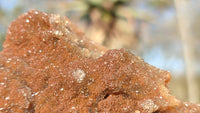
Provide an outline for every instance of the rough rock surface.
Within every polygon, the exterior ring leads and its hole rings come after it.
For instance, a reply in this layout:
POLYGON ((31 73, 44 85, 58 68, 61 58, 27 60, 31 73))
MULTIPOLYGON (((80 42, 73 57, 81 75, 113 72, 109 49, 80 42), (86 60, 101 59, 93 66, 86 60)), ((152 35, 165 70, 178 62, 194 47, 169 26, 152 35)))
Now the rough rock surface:
POLYGON ((32 10, 21 16, 15 21, 9 27, 4 45, 4 49, 0 54, 0 112, 22 113, 26 112, 31 113, 65 113, 93 113, 97 112, 114 113, 198 113, 200 110, 200 106, 193 104, 183 102, 170 95, 167 85, 171 77, 170 73, 156 68, 146 63, 140 58, 125 49, 115 50, 108 50, 104 47, 86 39, 83 33, 65 17, 53 14, 47 14, 36 10, 32 10))

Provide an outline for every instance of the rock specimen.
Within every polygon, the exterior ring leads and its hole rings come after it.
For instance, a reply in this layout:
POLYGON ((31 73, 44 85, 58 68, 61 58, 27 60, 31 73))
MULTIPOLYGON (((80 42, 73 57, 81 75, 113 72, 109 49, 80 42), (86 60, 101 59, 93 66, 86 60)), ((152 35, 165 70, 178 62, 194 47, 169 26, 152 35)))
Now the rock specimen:
POLYGON ((32 10, 21 16, 15 21, 9 27, 4 45, 4 49, 0 54, 0 112, 9 113, 82 113, 94 113, 98 112, 111 113, 196 113, 200 112, 200 106, 193 104, 183 102, 170 95, 167 85, 171 77, 170 73, 156 68, 146 63, 140 58, 125 49, 115 50, 108 50, 104 47, 86 39, 83 33, 73 24, 66 18, 53 14, 47 14, 36 10, 32 10))

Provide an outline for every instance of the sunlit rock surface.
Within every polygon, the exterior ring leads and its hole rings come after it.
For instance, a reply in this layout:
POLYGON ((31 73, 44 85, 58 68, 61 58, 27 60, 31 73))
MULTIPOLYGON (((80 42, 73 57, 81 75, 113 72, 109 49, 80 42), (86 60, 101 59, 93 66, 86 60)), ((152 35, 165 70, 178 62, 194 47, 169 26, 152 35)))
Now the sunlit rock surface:
POLYGON ((67 18, 52 14, 48 14, 34 10, 31 11, 21 16, 15 21, 9 27, 4 45, 4 49, 0 54, 0 112, 17 113, 65 113, 93 113, 97 112, 112 113, 196 113, 200 112, 200 106, 188 103, 184 103, 173 96, 169 94, 167 86, 171 76, 168 72, 156 68, 146 63, 140 58, 125 49, 115 50, 108 50, 104 47, 86 39, 83 33, 73 24, 67 18))

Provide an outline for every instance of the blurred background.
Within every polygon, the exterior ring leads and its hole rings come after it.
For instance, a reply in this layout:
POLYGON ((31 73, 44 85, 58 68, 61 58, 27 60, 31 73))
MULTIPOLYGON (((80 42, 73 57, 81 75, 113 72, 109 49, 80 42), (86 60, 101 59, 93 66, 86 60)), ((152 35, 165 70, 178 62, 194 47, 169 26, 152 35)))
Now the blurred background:
POLYGON ((87 37, 112 49, 125 48, 130 49, 133 53, 142 57, 146 62, 159 68, 169 71, 172 75, 172 79, 169 86, 171 93, 180 99, 196 103, 200 103, 200 20, 200 0, 0 0, 0 50, 3 50, 2 45, 5 39, 7 29, 13 20, 17 19, 17 17, 31 9, 35 9, 50 13, 57 13, 67 17, 76 24, 85 32, 87 37))

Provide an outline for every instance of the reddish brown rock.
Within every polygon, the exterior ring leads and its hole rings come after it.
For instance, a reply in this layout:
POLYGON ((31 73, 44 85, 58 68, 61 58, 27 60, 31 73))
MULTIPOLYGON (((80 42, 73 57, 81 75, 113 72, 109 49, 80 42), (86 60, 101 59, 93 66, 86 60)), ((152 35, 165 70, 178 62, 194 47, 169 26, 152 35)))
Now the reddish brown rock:
POLYGON ((83 33, 66 18, 58 15, 43 13, 32 9, 30 12, 21 16, 11 24, 7 33, 6 40, 4 44, 4 49, 0 54, 0 112, 25 113, 23 112, 38 113, 56 113, 60 112, 73 113, 75 112, 86 113, 104 112, 109 113, 165 113, 189 113, 198 113, 200 110, 200 106, 193 104, 183 102, 170 95, 167 85, 171 77, 170 73, 156 68, 144 62, 141 58, 134 55, 126 49, 114 50, 108 50, 104 47, 86 39, 83 33))

